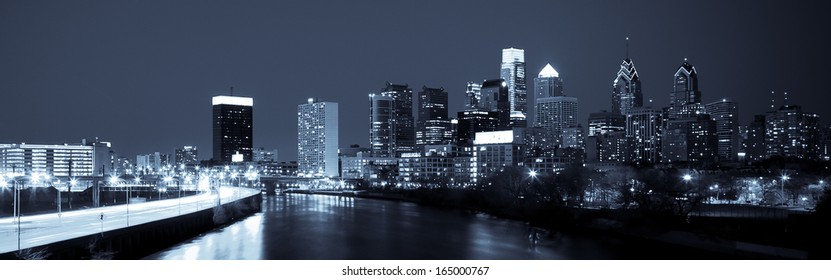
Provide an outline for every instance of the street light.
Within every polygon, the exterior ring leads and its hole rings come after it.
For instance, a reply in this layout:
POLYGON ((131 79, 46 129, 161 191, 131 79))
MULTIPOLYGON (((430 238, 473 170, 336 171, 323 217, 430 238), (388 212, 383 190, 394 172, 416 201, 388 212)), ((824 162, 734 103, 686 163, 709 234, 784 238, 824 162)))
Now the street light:
POLYGON ((785 181, 789 179, 789 176, 785 174, 784 173, 781 177, 781 191, 783 200, 785 200, 785 201, 783 201, 783 205, 786 201, 785 196, 784 187, 785 181))
MULTIPOLYGON (((163 179, 165 183, 165 187, 169 187, 169 185, 173 180, 174 179, 170 176, 167 176, 163 178, 163 179)), ((178 200, 178 210, 180 216, 181 214, 181 190, 179 187, 179 196, 177 200, 178 200)), ((159 199, 161 200, 161 189, 159 199)))

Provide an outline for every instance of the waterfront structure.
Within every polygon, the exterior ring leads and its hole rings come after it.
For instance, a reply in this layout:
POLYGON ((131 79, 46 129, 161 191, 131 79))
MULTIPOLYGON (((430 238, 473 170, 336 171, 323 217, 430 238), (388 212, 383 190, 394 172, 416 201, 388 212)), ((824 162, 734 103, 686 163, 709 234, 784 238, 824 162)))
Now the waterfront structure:
POLYGON ((315 98, 309 98, 306 104, 302 104, 298 105, 298 161, 298 173, 303 176, 310 177, 334 177, 338 176, 338 145, 339 138, 338 115, 338 104, 334 102, 328 102, 320 101, 315 98))
POLYGON ((227 164, 232 162, 232 156, 235 154, 241 154, 244 161, 252 161, 253 137, 253 98, 249 97, 219 95, 212 98, 213 110, 213 163, 227 164))
POLYGON ((526 67, 524 53, 524 49, 508 48, 502 50, 502 58, 500 72, 500 78, 505 81, 508 90, 509 112, 511 127, 526 127, 527 99, 527 88, 525 76, 525 69, 526 67))
POLYGON ((525 154, 524 136, 521 132, 521 129, 513 129, 509 130, 504 130, 488 132, 478 132, 475 137, 474 144, 474 156, 476 159, 477 173, 471 176, 475 178, 487 178, 505 170, 506 167, 519 166, 524 166, 525 154))

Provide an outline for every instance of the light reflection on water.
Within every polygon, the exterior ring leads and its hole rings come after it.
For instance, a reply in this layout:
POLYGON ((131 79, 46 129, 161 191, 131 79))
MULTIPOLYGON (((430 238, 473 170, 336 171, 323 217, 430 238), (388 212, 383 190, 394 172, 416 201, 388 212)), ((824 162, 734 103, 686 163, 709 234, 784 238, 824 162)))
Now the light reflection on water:
MULTIPOLYGON (((210 232, 148 257, 147 259, 333 259, 562 259, 580 257, 574 251, 574 242, 561 242, 542 234, 536 243, 529 240, 530 229, 525 223, 478 214, 471 214, 461 211, 435 208, 404 202, 332 196, 288 194, 290 195, 266 197, 263 202, 263 212, 250 216, 244 220, 210 232)), ((591 257, 604 258, 604 254, 591 257)))

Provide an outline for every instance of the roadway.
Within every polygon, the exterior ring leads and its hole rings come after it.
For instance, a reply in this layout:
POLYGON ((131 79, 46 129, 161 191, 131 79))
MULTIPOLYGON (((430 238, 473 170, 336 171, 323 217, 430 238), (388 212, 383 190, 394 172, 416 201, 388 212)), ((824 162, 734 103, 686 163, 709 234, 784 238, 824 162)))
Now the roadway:
MULTIPOLYGON (((20 249, 24 249, 53 243, 65 240, 123 228, 196 212, 216 205, 217 193, 204 193, 191 196, 154 201, 69 211, 65 211, 60 214, 54 213, 28 216, 24 214, 19 222, 20 232, 20 249)), ((18 250, 18 222, 12 217, 0 219, 0 254, 18 250)), ((260 190, 234 187, 221 187, 218 193, 220 202, 224 204, 246 197, 260 193, 260 190)))

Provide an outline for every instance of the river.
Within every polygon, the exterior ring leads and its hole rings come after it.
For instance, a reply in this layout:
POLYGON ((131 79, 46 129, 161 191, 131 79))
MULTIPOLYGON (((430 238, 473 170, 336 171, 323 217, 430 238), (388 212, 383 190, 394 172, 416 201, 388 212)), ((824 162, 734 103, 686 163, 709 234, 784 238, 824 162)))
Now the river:
POLYGON ((236 260, 316 260, 417 259, 421 260, 442 259, 460 260, 489 259, 497 260, 558 259, 607 259, 632 258, 630 245, 613 239, 578 237, 531 228, 524 222, 493 217, 485 214, 474 214, 459 210, 430 207, 407 202, 321 195, 289 194, 264 197, 262 211, 230 225, 209 232, 149 256, 144 259, 179 260, 183 259, 236 260))

